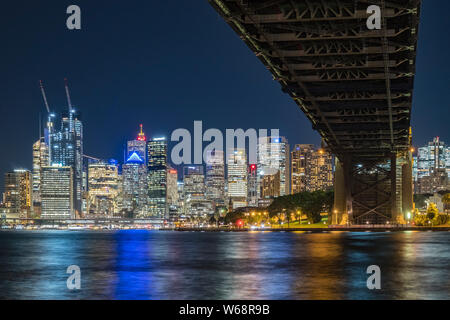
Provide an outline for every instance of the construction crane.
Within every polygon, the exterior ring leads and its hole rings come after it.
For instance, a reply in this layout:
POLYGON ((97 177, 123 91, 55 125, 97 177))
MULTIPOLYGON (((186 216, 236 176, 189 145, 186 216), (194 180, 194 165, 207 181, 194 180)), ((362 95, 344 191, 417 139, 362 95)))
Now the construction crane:
POLYGON ((69 132, 74 132, 73 114, 73 110, 69 92, 68 83, 68 82, 67 78, 64 78, 65 84, 65 89, 68 103, 69 113, 69 132))
POLYGON ((42 80, 39 80, 41 92, 43 97, 44 103, 48 113, 50 113, 50 109, 48 103, 45 92, 42 80))
POLYGON ((64 78, 65 84, 65 89, 68 103, 69 111, 69 112, 72 111, 72 107, 69 91, 68 85, 68 81, 67 78, 64 78))
POLYGON ((101 161, 101 159, 86 155, 83 154, 83 157, 89 159, 97 161, 101 161))

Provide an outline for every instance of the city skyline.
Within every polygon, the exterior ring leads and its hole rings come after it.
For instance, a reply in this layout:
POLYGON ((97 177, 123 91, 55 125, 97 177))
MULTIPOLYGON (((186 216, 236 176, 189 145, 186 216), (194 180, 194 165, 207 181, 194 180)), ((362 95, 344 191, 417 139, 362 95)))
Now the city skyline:
MULTIPOLYGON (((41 81, 42 97, 48 111, 46 125, 39 134, 39 138, 32 146, 33 165, 31 170, 15 170, 5 174, 5 190, 2 204, 9 214, 18 214, 22 217, 52 219, 88 218, 98 216, 111 217, 116 216, 139 218, 153 217, 176 221, 181 217, 211 217, 220 208, 237 209, 241 207, 266 207, 276 197, 291 194, 290 179, 290 147, 286 138, 282 136, 261 136, 254 141, 256 159, 251 160, 249 148, 253 147, 249 137, 248 148, 236 146, 229 150, 214 149, 206 152, 205 163, 194 165, 188 163, 180 165, 182 174, 182 188, 180 194, 177 170, 172 167, 165 137, 148 138, 141 123, 135 139, 126 141, 123 163, 113 159, 101 159, 83 154, 84 139, 81 112, 72 107, 67 78, 65 88, 69 109, 59 115, 52 111, 47 104, 45 89, 41 81)), ((312 191, 330 188, 331 184, 321 186, 303 181, 304 190, 312 191)), ((326 175, 332 177, 333 169, 330 156, 330 165, 326 169, 326 175)), ((308 159, 307 164, 322 172, 321 167, 308 159)), ((309 182, 313 179, 308 171, 306 175, 309 182)), ((321 147, 320 154, 327 154, 321 147)))
MULTIPOLYGON (((157 30, 157 25, 167 17, 173 4, 165 4, 165 10, 161 10, 161 4, 143 4, 147 10, 128 9, 120 25, 112 25, 92 16, 91 12, 98 10, 113 18, 121 8, 121 4, 113 4, 108 8, 99 8, 97 3, 84 4, 84 27, 78 35, 57 27, 54 19, 36 20, 30 16, 33 11, 40 17, 49 17, 66 8, 63 3, 51 7, 31 4, 32 10, 22 13, 15 3, 8 3, 5 10, 15 12, 20 18, 5 17, 2 21, 19 32, 13 38, 6 34, 5 47, 20 48, 37 38, 42 43, 37 50, 14 54, 7 52, 5 61, 2 87, 10 88, 0 93, 2 109, 8 110, 8 116, 0 120, 0 133, 5 137, 8 132, 14 132, 14 142, 3 139, 2 143, 8 154, 0 160, 0 175, 17 167, 29 167, 31 156, 24 148, 15 148, 17 144, 32 144, 38 131, 38 112, 45 113, 36 81, 45 80, 49 103, 59 111, 66 109, 62 78, 70 78, 74 106, 82 110, 85 118, 85 134, 105 142, 99 146, 93 139, 85 144, 85 153, 100 157, 121 159, 124 137, 133 137, 136 123, 143 123, 149 136, 159 136, 178 128, 189 128, 195 119, 203 119, 206 126, 218 128, 261 128, 280 127, 283 135, 293 142, 320 144, 320 139, 305 117, 254 57, 252 53, 216 14, 210 7, 202 4, 181 4, 187 12, 195 9, 201 23, 193 21, 180 10, 174 10, 177 19, 186 26, 185 32, 199 35, 194 39, 177 34, 174 28, 168 30, 168 35, 177 42, 177 47, 166 43, 162 35, 151 33, 153 42, 143 43, 140 39, 145 38, 146 30, 157 30), (162 13, 143 27, 135 17, 144 11, 162 13), (116 47, 115 37, 129 37, 128 44, 137 50, 116 47), (39 27, 34 31, 18 27, 22 20, 35 21, 39 27), (164 70, 170 66, 179 70, 174 83, 164 70), (103 31, 110 35, 97 44, 95 35, 103 31), (230 92, 226 98, 221 92, 225 86, 230 92), (81 48, 92 48, 87 56, 81 48), (233 117, 237 111, 242 112, 242 117, 233 117), (63 49, 68 46, 74 48, 69 52, 63 49), (124 129, 108 131, 110 127, 124 129), (209 27, 204 29, 202 23, 207 23, 209 27), (23 126, 30 130, 18 130, 23 126), (191 50, 200 47, 200 51, 191 50)), ((423 23, 420 29, 415 86, 414 106, 412 110, 413 142, 415 146, 425 144, 431 137, 440 135, 443 141, 450 141, 444 118, 438 115, 449 106, 449 97, 438 93, 445 92, 448 65, 444 62, 447 43, 437 45, 439 38, 435 30, 445 30, 448 24, 446 19, 433 19, 450 6, 446 1, 438 6, 423 2, 423 23), (428 59, 433 51, 433 59, 428 59), (443 50, 434 50, 437 46, 443 50)))

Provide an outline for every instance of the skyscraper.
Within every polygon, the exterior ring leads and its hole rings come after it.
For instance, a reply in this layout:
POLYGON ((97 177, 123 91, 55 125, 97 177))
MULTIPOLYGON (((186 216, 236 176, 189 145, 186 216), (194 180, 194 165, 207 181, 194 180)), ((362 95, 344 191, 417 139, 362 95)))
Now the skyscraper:
POLYGON ((248 167, 248 184, 247 182, 248 188, 248 206, 253 207, 257 207, 258 205, 258 195, 259 193, 257 189, 258 188, 257 173, 257 165, 255 164, 250 164, 248 167))
POLYGON ((141 160, 142 159, 146 164, 147 162, 147 153, 146 151, 147 145, 145 133, 143 131, 143 126, 144 125, 140 124, 140 131, 138 134, 137 139, 133 140, 127 142, 127 158, 130 157, 135 151, 141 160))
POLYGON ((292 195, 307 190, 308 180, 307 165, 307 161, 311 161, 308 159, 311 159, 315 149, 312 144, 296 144, 291 154, 291 183, 292 195))
POLYGON ((31 217, 32 207, 32 183, 31 172, 27 170, 15 170, 12 172, 7 172, 5 175, 5 186, 4 205, 10 214, 11 213, 23 218, 31 217))
POLYGON ((168 212, 169 218, 173 221, 178 218, 181 213, 179 205, 178 180, 178 173, 176 169, 169 167, 167 170, 167 200, 168 212))
POLYGON ((154 138, 147 143, 148 174, 148 211, 147 215, 158 218, 165 218, 168 211, 166 198, 167 196, 167 142, 165 138, 154 138))
POLYGON ((40 139, 33 144, 33 160, 32 183, 32 191, 33 207, 33 211, 35 216, 40 216, 41 210, 41 175, 42 167, 49 166, 49 153, 48 146, 45 141, 45 137, 41 137, 40 139))
POLYGON ((443 190, 447 190, 450 177, 450 148, 438 137, 436 137, 430 142, 426 146, 418 148, 418 152, 416 157, 414 157, 413 174, 415 185, 415 193, 431 193, 443 190))
POLYGON ((145 216, 147 211, 148 187, 148 174, 147 165, 146 138, 141 124, 140 127, 140 131, 136 140, 127 141, 127 154, 125 162, 122 167, 123 197, 123 209, 130 214, 145 216))
POLYGON ((317 149, 312 144, 296 144, 291 154, 291 186, 293 194, 305 191, 325 190, 333 186, 333 160, 332 155, 321 148, 317 149))
POLYGON ((61 130, 53 132, 50 137, 51 152, 50 153, 50 162, 52 166, 70 166, 73 170, 73 185, 72 192, 74 193, 72 201, 74 201, 73 208, 78 215, 81 214, 82 192, 84 191, 82 187, 83 167, 83 127, 80 118, 80 113, 72 109, 68 113, 64 113, 61 122, 61 130))
POLYGON ((178 177, 178 173, 176 169, 172 168, 168 168, 167 173, 167 201, 169 205, 177 205, 179 196, 178 195, 178 187, 177 183, 178 177))
POLYGON ((446 146, 445 142, 444 142, 438 138, 440 137, 436 137, 430 142, 426 146, 418 148, 417 163, 417 175, 416 179, 425 176, 430 176, 435 170, 443 169, 447 172, 450 178, 450 167, 446 164, 450 162, 450 148, 446 146))
POLYGON ((260 191, 261 199, 266 199, 275 198, 280 196, 280 170, 275 169, 271 168, 266 168, 262 175, 261 180, 260 186, 261 190, 260 191))
POLYGON ((207 199, 213 202, 214 206, 225 206, 225 176, 224 155, 223 151, 219 150, 212 150, 207 152, 206 159, 206 199, 207 199))
POLYGON ((246 154, 245 149, 236 149, 229 153, 229 157, 227 160, 227 166, 228 170, 227 175, 228 179, 228 197, 231 204, 231 208, 234 209, 247 206, 247 198, 248 194, 247 181, 247 158, 246 154))
POLYGON ((207 200, 206 198, 205 177, 203 171, 203 166, 199 165, 190 166, 184 167, 183 174, 183 189, 184 207, 186 216, 193 218, 204 217, 214 213, 212 205, 212 201, 207 200))
POLYGON ((73 199, 74 195, 73 188, 73 171, 72 167, 66 166, 51 166, 42 168, 42 178, 41 191, 42 207, 41 218, 46 219, 66 219, 75 218, 73 205, 74 203, 73 199))
POLYGON ((119 185, 118 166, 113 162, 108 163, 101 161, 93 163, 89 163, 88 168, 88 206, 87 211, 88 215, 95 216, 99 215, 111 217, 119 213, 119 207, 117 203, 117 199, 119 191, 119 185))
MULTIPOLYGON (((259 185, 265 170, 268 168, 275 169, 280 171, 280 195, 282 196, 290 193, 289 164, 289 145, 287 139, 284 137, 272 137, 259 137, 258 142, 258 185, 259 185)), ((260 192, 260 185, 258 188, 258 192, 260 192)))

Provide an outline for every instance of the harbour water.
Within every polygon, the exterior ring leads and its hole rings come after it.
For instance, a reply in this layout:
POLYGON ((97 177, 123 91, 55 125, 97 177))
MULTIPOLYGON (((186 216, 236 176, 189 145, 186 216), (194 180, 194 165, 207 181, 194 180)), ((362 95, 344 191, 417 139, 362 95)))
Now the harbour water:
POLYGON ((0 299, 7 299, 450 299, 450 232, 420 232, 416 231, 382 232, 195 232, 129 230, 105 231, 38 231, 0 231, 0 299), (381 270, 381 290, 369 290, 365 284, 369 275, 365 272, 370 265, 378 265, 381 270), (81 271, 81 290, 68 290, 66 282, 69 275, 65 272, 70 265, 78 265, 81 271))

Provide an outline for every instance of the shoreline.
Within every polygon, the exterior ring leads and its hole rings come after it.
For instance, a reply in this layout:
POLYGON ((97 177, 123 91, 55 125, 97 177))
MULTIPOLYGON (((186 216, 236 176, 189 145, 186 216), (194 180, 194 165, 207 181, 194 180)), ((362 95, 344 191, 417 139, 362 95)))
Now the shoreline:
POLYGON ((84 228, 76 229, 54 228, 32 229, 16 229, 12 228, 4 229, 0 229, 0 233, 2 231, 8 232, 15 231, 27 232, 28 231, 72 231, 70 232, 79 231, 108 232, 113 231, 166 231, 189 232, 208 232, 212 233, 221 232, 234 232, 241 233, 246 232, 250 233, 261 232, 297 232, 318 233, 341 232, 398 232, 405 231, 428 232, 450 232, 450 226, 444 226, 442 227, 392 227, 388 228, 384 227, 370 227, 366 228, 356 227, 341 227, 337 228, 333 227, 327 228, 272 228, 256 229, 244 228, 236 229, 214 228, 154 228, 129 228, 123 229, 119 228, 105 229, 98 229, 84 228))
MULTIPOLYGON (((183 232, 250 232, 298 232, 300 231, 317 233, 322 232, 333 232, 337 231, 352 232, 385 232, 414 231, 420 231, 424 232, 433 231, 443 231, 448 232, 450 231, 450 227, 444 226, 446 227, 403 227, 381 228, 374 227, 364 228, 357 227, 355 228, 350 227, 334 228, 277 228, 255 229, 244 228, 240 229, 231 229, 209 228, 202 229, 196 228, 180 228, 170 229, 171 230, 183 232)), ((169 229, 158 229, 161 230, 168 231, 169 229)))

